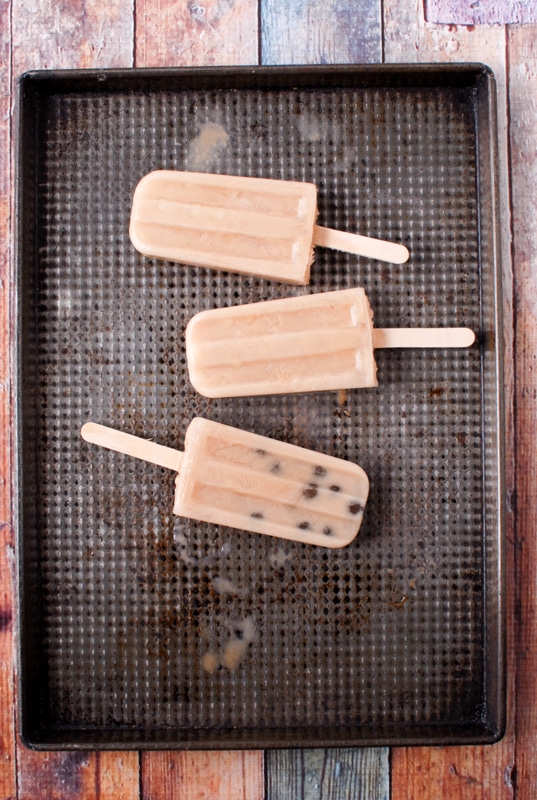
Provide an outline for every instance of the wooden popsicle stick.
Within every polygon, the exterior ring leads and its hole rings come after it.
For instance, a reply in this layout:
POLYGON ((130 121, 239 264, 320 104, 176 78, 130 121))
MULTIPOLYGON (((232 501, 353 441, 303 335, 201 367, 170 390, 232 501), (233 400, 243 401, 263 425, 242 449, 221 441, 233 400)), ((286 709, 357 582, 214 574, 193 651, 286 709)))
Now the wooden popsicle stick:
POLYGON ((462 348, 471 346, 475 340, 475 333, 468 328, 462 327, 458 328, 399 328, 373 329, 373 349, 390 348, 462 348))
POLYGON ((315 225, 313 238, 314 244, 325 247, 397 264, 406 262, 409 257, 409 250, 403 245, 374 238, 315 225))
POLYGON ((167 468, 178 471, 183 453, 177 450, 93 422, 84 424, 81 430, 81 436, 86 441, 106 448, 118 452, 167 468))

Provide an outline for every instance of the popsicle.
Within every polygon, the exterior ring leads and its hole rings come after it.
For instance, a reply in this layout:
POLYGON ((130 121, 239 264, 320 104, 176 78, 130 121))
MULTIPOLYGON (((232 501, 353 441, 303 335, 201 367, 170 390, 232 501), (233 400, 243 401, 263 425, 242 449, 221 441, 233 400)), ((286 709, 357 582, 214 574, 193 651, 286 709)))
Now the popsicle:
POLYGON ((374 329, 370 304, 363 288, 353 288, 199 312, 190 320, 185 333, 188 368, 191 383, 199 393, 208 397, 226 397, 336 390, 377 386, 377 370, 374 354, 376 348, 453 347, 469 347, 476 337, 468 328, 413 328, 374 329))
POLYGON ((369 489, 369 481, 363 469, 356 464, 331 456, 201 418, 194 418, 186 431, 184 452, 91 422, 82 426, 81 435, 86 441, 178 471, 173 514, 244 530, 331 548, 347 546, 355 537, 360 527, 369 489))
POLYGON ((400 244, 317 226, 317 187, 310 183, 248 177, 164 170, 158 170, 144 176, 135 189, 130 220, 130 237, 135 248, 146 256, 181 262, 185 264, 248 274, 290 283, 304 285, 308 283, 315 244, 393 263, 402 263, 410 257, 407 248, 400 244))

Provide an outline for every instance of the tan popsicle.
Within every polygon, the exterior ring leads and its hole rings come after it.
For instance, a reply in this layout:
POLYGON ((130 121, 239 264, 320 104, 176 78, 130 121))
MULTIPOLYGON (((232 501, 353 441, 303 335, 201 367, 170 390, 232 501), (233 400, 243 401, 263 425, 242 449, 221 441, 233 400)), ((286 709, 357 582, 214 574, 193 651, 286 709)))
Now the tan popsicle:
POLYGON ((130 220, 130 237, 136 249, 146 256, 180 262, 185 264, 252 275, 289 283, 306 285, 309 281, 314 244, 394 263, 403 263, 410 257, 407 248, 401 244, 317 226, 317 187, 310 183, 248 177, 165 170, 158 170, 144 176, 135 189, 130 220))
POLYGON ((187 361, 191 383, 199 393, 209 397, 225 397, 321 391, 373 387, 378 385, 374 350, 380 348, 458 348, 470 346, 476 338, 469 328, 412 328, 374 329, 371 309, 364 288, 354 288, 204 311, 196 315, 190 320, 185 333, 187 361))
POLYGON ((358 533, 369 491, 369 481, 363 469, 356 464, 331 456, 201 418, 194 418, 187 429, 183 452, 93 422, 85 423, 80 433, 86 441, 177 471, 175 499, 173 510, 175 515, 324 547, 335 548, 348 545, 358 533))

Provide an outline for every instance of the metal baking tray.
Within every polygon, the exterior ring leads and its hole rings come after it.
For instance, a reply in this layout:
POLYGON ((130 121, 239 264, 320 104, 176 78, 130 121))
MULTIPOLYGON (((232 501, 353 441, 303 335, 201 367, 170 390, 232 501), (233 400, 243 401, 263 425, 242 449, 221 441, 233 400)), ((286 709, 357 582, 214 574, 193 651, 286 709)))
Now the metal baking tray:
POLYGON ((21 729, 24 742, 35 748, 234 748, 494 742, 503 735, 505 722, 500 276, 496 187, 496 115, 494 79, 488 67, 473 64, 46 72, 28 73, 19 79, 17 352, 17 439, 21 729), (89 418, 181 449, 186 425, 196 414, 358 462, 370 476, 371 490, 360 535, 349 547, 335 552, 172 516, 174 476, 163 469, 90 446, 80 440, 79 429, 89 418), (183 333, 186 323, 200 309, 353 286, 365 286, 379 327, 464 325, 476 330, 477 343, 468 351, 377 351, 379 388, 298 396, 211 400, 198 396, 187 381, 183 333), (310 286, 301 288, 143 258, 127 237, 131 198, 139 178, 158 167, 313 181, 319 186, 319 223, 406 243, 412 256, 404 265, 391 265, 317 248, 310 286))

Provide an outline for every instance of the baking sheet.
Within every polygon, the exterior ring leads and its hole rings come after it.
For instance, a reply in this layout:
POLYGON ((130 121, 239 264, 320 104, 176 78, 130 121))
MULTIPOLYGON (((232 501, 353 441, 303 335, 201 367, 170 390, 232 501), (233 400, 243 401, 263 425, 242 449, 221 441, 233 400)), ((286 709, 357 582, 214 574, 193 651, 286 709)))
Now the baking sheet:
POLYGON ((493 742, 503 734, 505 715, 503 641, 503 513, 499 273, 497 233, 494 78, 482 65, 136 70, 101 72, 29 73, 20 80, 18 175, 18 425, 21 731, 26 742, 36 748, 198 747, 209 748, 493 742), (337 552, 177 518, 171 514, 175 476, 157 467, 89 446, 79 438, 80 426, 90 419, 181 449, 187 424, 195 414, 358 462, 370 476, 371 491, 360 535, 350 547, 337 552), (378 389, 281 397, 208 400, 196 394, 187 380, 183 332, 190 317, 202 309, 353 286, 365 286, 379 327, 462 325, 476 330, 477 344, 468 351, 377 351, 378 389), (406 265, 391 265, 318 248, 308 288, 145 259, 133 249, 127 233, 133 187, 146 172, 159 167, 313 181, 319 186, 319 224, 403 242, 412 254, 406 265))

